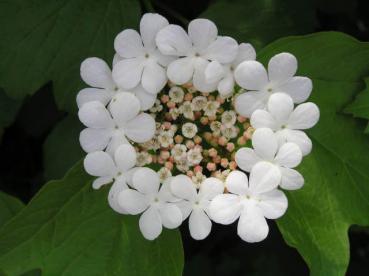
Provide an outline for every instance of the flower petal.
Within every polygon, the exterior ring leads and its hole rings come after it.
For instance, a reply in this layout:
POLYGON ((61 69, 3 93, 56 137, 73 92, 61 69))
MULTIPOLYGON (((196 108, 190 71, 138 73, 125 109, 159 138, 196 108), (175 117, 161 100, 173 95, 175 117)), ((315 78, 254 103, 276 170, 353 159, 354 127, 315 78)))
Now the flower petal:
POLYGON ((257 110, 253 112, 251 116, 250 122, 252 126, 253 127, 257 129, 260 128, 269 128, 273 130, 277 130, 279 126, 274 118, 268 111, 262 110, 257 110))
POLYGON ((184 57, 186 58, 180 58, 170 63, 167 69, 167 73, 168 77, 172 82, 176 84, 181 85, 188 82, 192 79, 194 72, 194 70, 193 59, 189 57, 184 57))
POLYGON ((111 208, 115 211, 121 214, 128 214, 128 212, 123 208, 119 205, 118 201, 118 197, 121 192, 127 189, 128 189, 128 187, 126 183, 126 180, 124 176, 121 176, 117 179, 116 179, 109 191, 108 198, 108 202, 111 208))
POLYGON ((279 143, 280 145, 286 142, 289 142, 297 144, 302 152, 303 156, 307 155, 311 152, 312 148, 312 143, 310 139, 303 131, 297 130, 283 129, 285 130, 279 131, 276 133, 278 137, 279 143))
POLYGON ((147 199, 144 195, 137 191, 132 189, 125 189, 118 194, 118 202, 119 206, 125 210, 128 213, 132 215, 136 215, 140 213, 141 213, 149 207, 147 199))
POLYGON ((185 220, 189 216, 193 209, 192 207, 193 203, 186 200, 181 200, 177 202, 175 202, 176 205, 180 210, 182 214, 182 219, 185 220))
POLYGON ((195 70, 193 78, 193 84, 196 89, 201 92, 206 93, 215 91, 217 88, 217 82, 208 82, 206 79, 205 71, 209 63, 205 60, 197 60, 195 68, 195 70))
POLYGON ((167 78, 165 69, 161 66, 155 62, 148 62, 145 66, 143 71, 142 78, 142 85, 145 90, 150 93, 155 95, 163 89, 167 81, 167 78))
POLYGON ((240 171, 236 170, 230 173, 227 177, 225 183, 226 183, 226 187, 228 191, 234 194, 240 195, 244 195, 247 193, 248 189, 248 179, 246 174, 240 171))
POLYGON ((145 13, 142 17, 140 23, 140 32, 144 46, 147 48, 153 49, 156 48, 155 38, 158 32, 163 28, 169 24, 169 23, 166 18, 158 14, 154 13, 145 13))
POLYGON ((114 41, 114 47, 116 51, 121 57, 126 58, 134 58, 140 56, 144 54, 144 51, 140 34, 136 31, 132 29, 126 29, 117 35, 114 41))
POLYGON ((149 240, 153 240, 157 238, 160 234, 162 231, 162 223, 160 215, 158 211, 154 207, 150 207, 149 209, 144 212, 141 216, 139 220, 139 226, 142 233, 145 238, 149 240))
POLYGON ((300 189, 304 184, 304 179, 302 175, 297 171, 293 169, 281 167, 280 169, 282 174, 282 179, 280 185, 281 188, 288 190, 293 190, 300 189))
POLYGON ((97 151, 97 152, 90 153, 85 157, 84 162, 84 167, 87 173, 94 176, 109 176, 114 177, 116 173, 116 167, 110 155, 105 152, 101 151, 97 151))
POLYGON ((147 92, 141 85, 138 85, 137 87, 131 90, 138 99, 139 99, 140 103, 141 110, 145 111, 149 109, 154 106, 157 97, 156 93, 155 95, 147 92))
POLYGON ((257 128, 253 134, 252 137, 252 143, 255 153, 263 159, 263 160, 268 161, 273 161, 277 152, 278 148, 278 142, 276 137, 272 129, 268 128, 257 128))
POLYGON ((182 221, 182 214, 180 210, 175 204, 171 203, 167 203, 159 209, 159 211, 161 218, 163 226, 169 229, 173 229, 176 228, 181 225, 182 221))
POLYGON ((170 24, 159 31, 156 37, 156 43, 161 53, 165 55, 180 56, 186 56, 189 52, 192 47, 191 41, 189 37, 183 28, 177 25, 170 24))
POLYGON ((272 190, 277 187, 280 182, 281 178, 281 173, 279 169, 274 165, 268 162, 263 162, 263 161, 256 164, 252 169, 250 173, 249 187, 253 194, 261 194, 272 190))
POLYGON ((116 150, 120 145, 127 144, 129 143, 125 136, 123 131, 121 129, 117 129, 112 131, 111 139, 107 146, 106 151, 108 153, 113 157, 116 150))
POLYGON ((275 119, 280 125, 285 124, 286 124, 293 110, 294 106, 292 98, 288 95, 283 93, 275 93, 270 96, 268 103, 268 110, 275 119))
POLYGON ((120 172, 125 172, 135 166, 137 157, 136 152, 133 146, 129 144, 125 144, 120 146, 116 149, 114 156, 115 162, 120 172))
POLYGON ((250 90, 262 90, 268 83, 268 78, 267 73, 263 65, 256 61, 245 61, 238 65, 235 71, 235 79, 237 83, 243 88, 250 90))
POLYGON ((311 93, 312 89, 312 82, 309 78, 296 76, 292 78, 283 84, 276 88, 277 91, 286 93, 290 95, 295 103, 301 103, 306 101, 309 97, 311 93))
POLYGON ((235 84, 234 79, 232 74, 228 74, 227 76, 220 81, 217 88, 218 88, 218 92, 219 92, 221 96, 225 97, 229 96, 233 93, 235 84))
POLYGON ((269 219, 276 219, 282 216, 286 211, 288 206, 288 202, 287 198, 283 192, 277 189, 276 189, 266 193, 261 194, 260 200, 261 200, 258 205, 261 208, 263 216, 269 219))
POLYGON ((113 59, 112 63, 113 67, 120 61, 123 59, 119 54, 115 53, 113 57, 113 59))
POLYGON ((200 188, 199 194, 209 200, 213 199, 216 196, 223 193, 224 191, 224 183, 220 180, 214 177, 210 177, 208 178, 207 178, 201 183, 200 188))
POLYGON ((309 103, 304 103, 297 106, 289 118, 288 123, 288 128, 293 129, 308 129, 312 127, 318 122, 320 115, 319 108, 314 103, 308 102, 309 103))
POLYGON ((113 126, 113 121, 108 111, 105 107, 101 102, 93 101, 91 102, 86 103, 79 109, 78 114, 78 116, 80 120, 84 125, 88 127, 97 129, 112 128, 113 126))
POLYGON ((257 155, 253 149, 246 147, 242 147, 244 148, 241 148, 237 151, 235 156, 235 160, 239 168, 243 170, 243 171, 250 172, 252 167, 258 162, 261 161, 260 157, 257 155))
POLYGON ((232 223, 237 220, 240 215, 242 207, 240 203, 239 196, 232 194, 222 194, 215 197, 211 202, 209 208, 210 216, 212 220, 218 223, 227 225, 232 223))
POLYGON ((137 86, 140 82, 144 66, 144 62, 143 58, 133 58, 129 59, 124 59, 120 61, 114 66, 112 74, 114 80, 120 88, 125 89, 132 89, 137 86))
POLYGON ((139 100, 136 96, 131 93, 127 92, 120 92, 115 95, 112 100, 109 106, 110 111, 115 122, 119 127, 124 127, 127 122, 135 118, 139 114, 140 110, 140 104, 139 100))
POLYGON ((95 179, 92 184, 93 189, 97 189, 101 188, 101 186, 111 183, 113 180, 114 179, 110 176, 106 176, 104 177, 100 177, 95 179))
POLYGON ((93 57, 94 58, 88 58, 83 61, 81 65, 80 70, 81 77, 85 83, 93 87, 99 88, 114 89, 115 85, 112 77, 112 73, 108 65, 102 59, 93 57))
POLYGON ((81 131, 79 139, 81 147, 82 147, 84 151, 90 153, 88 152, 100 151, 104 150, 107 146, 108 145, 111 138, 112 132, 110 129, 99 129, 85 128, 85 129, 81 131))
POLYGON ((81 108, 83 104, 88 103, 86 102, 96 101, 100 102, 105 106, 108 104, 112 96, 108 91, 104 89, 92 88, 85 88, 81 90, 78 92, 76 100, 77 102, 78 108, 81 108))
POLYGON ((214 82, 219 82, 223 77, 225 73, 225 71, 222 65, 217 61, 212 61, 206 66, 205 73, 205 77, 206 81, 211 83, 214 82))
POLYGON ((158 193, 159 189, 160 181, 158 176, 156 172, 150 168, 142 167, 135 171, 132 177, 132 179, 133 187, 137 189, 140 192, 145 195, 158 193))
POLYGON ((210 234, 212 226, 212 224, 209 218, 202 209, 195 209, 191 214, 189 220, 189 228, 191 237, 196 240, 200 240, 204 239, 210 234))
POLYGON ((219 36, 218 38, 207 47, 204 57, 210 60, 216 60, 223 64, 232 62, 235 58, 237 54, 238 46, 237 42, 233 38, 226 36, 219 36))
POLYGON ((297 166, 301 163, 302 159, 302 153, 300 149, 296 144, 292 143, 285 143, 280 147, 276 156, 275 161, 281 166, 289 168, 293 168, 297 166))
POLYGON ((269 230, 268 224, 258 208, 251 205, 241 213, 237 228, 237 232, 241 239, 245 241, 250 243, 259 242, 263 240, 267 237, 269 230))
POLYGON ((297 59, 292 54, 288 53, 281 53, 276 55, 271 58, 268 64, 268 70, 269 80, 274 83, 281 83, 293 77, 295 74, 297 70, 297 59))
POLYGON ((125 128, 124 128, 126 136, 133 141, 139 143, 143 143, 149 141, 154 135, 156 126, 155 125, 155 121, 151 115, 145 113, 141 113, 133 119, 126 123, 125 128))
POLYGON ((164 180, 159 191, 158 196, 160 200, 165 202, 169 202, 174 203, 172 202, 177 202, 181 201, 181 199, 177 197, 172 193, 171 189, 170 184, 173 178, 174 177, 168 177, 168 178, 164 180))
POLYGON ((248 91, 250 92, 245 92, 237 96, 235 100, 235 110, 241 115, 245 117, 250 118, 254 111, 265 108, 268 100, 268 93, 261 91, 248 91))
POLYGON ((194 19, 189 23, 188 28, 188 34, 191 39, 193 44, 196 48, 197 49, 202 50, 207 48, 212 42, 216 40, 218 33, 218 31, 216 25, 211 21, 207 19, 194 19))
POLYGON ((170 184, 170 188, 172 192, 176 197, 190 201, 194 201, 197 195, 196 189, 193 182, 192 181, 188 176, 184 175, 177 175, 171 180, 170 184))
POLYGON ((241 62, 249 60, 255 60, 256 58, 256 52, 252 45, 248 43, 240 43, 238 47, 238 51, 235 59, 232 63, 235 67, 241 63, 241 62))

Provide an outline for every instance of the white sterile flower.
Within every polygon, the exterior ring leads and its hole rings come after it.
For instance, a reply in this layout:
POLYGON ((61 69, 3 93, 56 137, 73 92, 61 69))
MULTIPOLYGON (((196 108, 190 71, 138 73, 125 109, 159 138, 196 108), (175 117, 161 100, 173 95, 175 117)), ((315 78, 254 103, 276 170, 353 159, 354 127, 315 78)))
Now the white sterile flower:
POLYGON ((175 103, 181 103, 183 101, 184 97, 184 92, 182 88, 177 86, 173 86, 169 91, 169 96, 172 102, 173 101, 175 103))
POLYGON ((79 109, 78 115, 80 120, 87 128, 82 131, 80 135, 80 143, 83 149, 87 152, 100 151, 106 149, 113 154, 114 150, 120 145, 128 142, 126 137, 135 142, 140 143, 148 141, 153 137, 155 130, 155 121, 151 116, 145 113, 140 113, 140 103, 137 97, 130 93, 123 92, 115 95, 109 106, 110 113, 101 102, 94 101, 86 103, 79 109))
POLYGON ((167 71, 168 78, 174 83, 180 85, 193 81, 194 87, 201 92, 210 92, 215 90, 217 84, 207 83, 205 79, 205 70, 210 61, 216 60, 222 64, 231 62, 236 56, 238 47, 237 43, 233 38, 222 36, 218 36, 218 29, 212 21, 205 19, 196 19, 191 21, 188 27, 188 35, 182 27, 175 25, 168 25, 158 32, 156 39, 157 46, 162 53, 166 55, 180 57, 169 64, 167 71))
POLYGON ((189 229, 192 237, 197 240, 205 239, 210 233, 212 225, 211 221, 208 216, 208 207, 212 199, 216 196, 223 193, 224 189, 224 183, 217 179, 212 177, 206 179, 201 183, 199 192, 196 191, 195 185, 189 177, 184 175, 178 175, 171 180, 170 184, 171 192, 177 197, 184 200, 177 203, 181 210, 183 215, 183 219, 186 219, 189 215, 189 229))
POLYGON ((189 101, 185 101, 179 108, 179 110, 183 115, 186 118, 192 120, 194 119, 194 105, 189 101))
POLYGON ((214 121, 210 123, 210 129, 212 130, 213 134, 219 135, 221 131, 222 123, 218 121, 214 121))
POLYGON ((236 113, 233 111, 225 111, 221 116, 221 120, 222 124, 228 127, 232 126, 236 123, 237 117, 236 113))
POLYGON ((238 131, 238 129, 234 126, 233 125, 228 127, 226 125, 222 125, 221 128, 221 132, 224 137, 228 139, 232 139, 236 137, 237 137, 238 131))
POLYGON ((235 156, 235 160, 239 168, 247 172, 250 172, 253 166, 260 161, 267 161, 274 165, 279 171, 281 175, 281 181, 280 186, 285 189, 292 190, 298 189, 302 187, 304 183, 304 178, 300 173, 293 169, 294 168, 299 165, 302 159, 302 153, 299 147, 293 143, 286 143, 278 147, 278 143, 276 135, 271 129, 265 128, 259 128, 253 133, 252 140, 253 149, 245 147, 242 148, 237 151, 235 156))
POLYGON ((194 111, 200 111, 204 109, 207 103, 207 98, 203 96, 197 96, 193 98, 192 101, 194 111))
POLYGON ((118 88, 116 84, 113 80, 111 71, 109 67, 106 62, 101 59, 97 58, 87 58, 82 62, 80 70, 82 79, 88 84, 93 87, 82 89, 77 95, 77 104, 79 108, 85 103, 93 101, 99 101, 105 106, 107 105, 115 94, 121 92, 128 92, 132 93, 137 96, 140 101, 141 105, 141 110, 147 110, 153 106, 156 98, 156 95, 151 94, 147 92, 140 85, 129 91, 123 91, 118 88))
POLYGON ((234 75, 234 71, 241 62, 249 60, 255 60, 256 56, 255 50, 251 44, 246 43, 242 43, 238 46, 238 50, 236 58, 230 63, 222 64, 217 61, 212 61, 207 67, 205 71, 205 76, 207 81, 211 83, 217 83, 217 89, 222 96, 227 96, 231 95, 234 89, 235 82, 234 75))
POLYGON ((280 181, 280 175, 277 169, 272 165, 266 162, 259 162, 252 168, 249 181, 246 174, 240 171, 234 171, 229 174, 226 180, 226 187, 229 193, 216 196, 209 205, 210 216, 215 222, 227 225, 232 223, 239 218, 237 230, 239 236, 246 242, 257 242, 261 241, 267 237, 269 230, 268 225, 265 219, 276 219, 280 217, 285 213, 288 204, 287 199, 283 192, 276 188, 280 181))
POLYGON ((204 109, 204 115, 209 116, 215 116, 218 109, 220 105, 220 103, 216 101, 208 101, 205 106, 204 109))
POLYGON ((312 143, 310 139, 302 130, 308 129, 314 126, 318 122, 320 114, 318 108, 315 104, 310 102, 301 104, 294 109, 293 100, 287 94, 281 93, 275 93, 270 98, 268 104, 268 111, 264 110, 257 110, 252 114, 250 122, 252 126, 256 129, 265 127, 274 130, 276 133, 279 144, 280 145, 286 142, 291 142, 297 144, 300 148, 304 156, 310 153, 312 148, 312 143))
POLYGON ((312 83, 310 79, 306 77, 294 76, 297 70, 297 61, 295 57, 288 53, 281 53, 271 58, 268 65, 268 73, 262 64, 256 61, 246 61, 241 63, 237 68, 235 72, 235 77, 236 81, 241 87, 251 91, 240 94, 235 101, 235 108, 237 112, 243 116, 248 117, 257 109, 263 109, 267 106, 268 99, 274 92, 282 92, 290 95, 295 103, 303 103, 309 96, 312 89, 312 83))
POLYGON ((140 168, 132 175, 132 185, 137 190, 129 189, 123 190, 118 197, 118 202, 120 206, 130 214, 135 215, 143 213, 139 220, 139 226, 143 236, 147 239, 152 240, 158 237, 162 231, 162 226, 171 229, 177 228, 182 223, 182 215, 180 209, 172 202, 176 200, 170 193, 167 183, 163 184, 159 191, 160 181, 158 174, 150 168, 140 168))
POLYGON ((189 150, 187 154, 187 159, 188 161, 192 166, 197 165, 201 162, 203 158, 201 153, 201 149, 199 147, 195 147, 195 148, 189 150))
POLYGON ((171 155, 173 156, 174 160, 178 161, 181 160, 186 159, 187 153, 186 155, 187 147, 183 144, 176 144, 171 150, 171 155))
POLYGON ((151 163, 152 161, 152 157, 148 152, 144 151, 141 151, 137 153, 137 158, 136 165, 141 167, 151 163))
POLYGON ((162 183, 167 179, 172 176, 172 175, 171 171, 167 168, 166 167, 162 167, 158 172, 159 178, 161 183, 162 183))
POLYGON ((197 134, 198 130, 197 126, 195 124, 191 123, 184 123, 182 127, 182 132, 183 136, 190 139, 194 137, 197 134))
POLYGON ((161 146, 165 148, 169 147, 172 143, 173 145, 173 133, 170 131, 163 131, 159 134, 158 139, 158 140, 161 146))
POLYGON ((140 34, 136 31, 132 29, 127 29, 118 34, 114 42, 114 47, 116 51, 122 59, 113 66, 113 78, 120 88, 125 89, 132 89, 141 84, 146 91, 153 94, 157 94, 165 85, 167 81, 166 72, 164 67, 171 61, 170 57, 162 55, 155 44, 155 37, 158 31, 169 24, 165 18, 158 14, 147 13, 143 15, 140 24, 140 34))

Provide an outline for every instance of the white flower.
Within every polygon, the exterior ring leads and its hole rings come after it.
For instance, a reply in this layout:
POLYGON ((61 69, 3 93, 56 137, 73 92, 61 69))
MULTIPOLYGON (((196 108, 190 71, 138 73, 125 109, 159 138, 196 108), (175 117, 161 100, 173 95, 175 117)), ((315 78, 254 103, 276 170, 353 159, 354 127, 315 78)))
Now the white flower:
POLYGON ((179 109, 177 108, 171 108, 169 111, 170 116, 174 119, 172 120, 176 120, 179 116, 181 113, 179 109))
POLYGON ((294 168, 299 165, 302 159, 302 152, 296 144, 292 143, 285 143, 279 149, 277 138, 271 129, 265 128, 259 128, 253 133, 252 140, 253 149, 244 147, 240 149, 236 152, 235 159, 238 167, 247 172, 250 172, 253 166, 260 161, 267 161, 274 165, 279 171, 281 175, 281 181, 280 186, 285 189, 293 190, 301 188, 304 183, 304 179, 300 173, 293 169, 294 168))
POLYGON ((184 92, 182 88, 177 86, 173 86, 169 91, 169 96, 172 102, 173 101, 175 103, 181 103, 183 101, 184 97, 184 92))
POLYGON ((198 130, 197 126, 195 124, 191 123, 184 123, 182 127, 182 132, 183 136, 190 139, 194 137, 197 134, 198 130))
POLYGON ((151 163, 152 161, 152 157, 149 153, 144 151, 141 151, 137 153, 137 160, 136 165, 142 167, 140 166, 144 166, 151 163))
POLYGON ((150 94, 144 89, 140 85, 129 91, 123 91, 117 87, 116 83, 112 80, 112 74, 110 69, 106 62, 101 59, 97 58, 87 58, 82 62, 80 70, 81 76, 84 82, 93 87, 82 89, 78 94, 76 99, 79 109, 85 103, 93 101, 97 101, 101 102, 104 106, 108 105, 112 98, 116 93, 123 92, 129 92, 134 94, 140 101, 141 105, 140 104, 141 110, 147 110, 153 106, 157 95, 150 94))
POLYGON ((207 101, 207 98, 203 96, 197 96, 192 99, 193 109, 195 111, 200 111, 204 109, 206 105, 207 101))
POLYGON ((170 187, 173 194, 177 197, 184 200, 177 203, 181 210, 183 215, 183 219, 186 219, 189 215, 189 229, 192 237, 197 240, 201 240, 207 237, 211 231, 212 223, 208 216, 208 207, 212 199, 216 196, 223 193, 224 189, 224 184, 219 180, 212 177, 205 180, 200 186, 199 192, 197 192, 194 184, 189 177, 182 175, 178 175, 171 180, 170 187))
POLYGON ((161 183, 162 183, 170 177, 172 176, 172 175, 171 171, 167 168, 166 167, 162 167, 158 172, 159 178, 161 183))
POLYGON ((268 225, 265 218, 272 219, 276 219, 280 217, 285 213, 288 204, 287 199, 283 192, 276 188, 280 180, 280 175, 277 169, 269 163, 263 162, 259 162, 252 168, 249 182, 246 174, 240 171, 234 171, 229 174, 226 180, 226 187, 229 193, 216 196, 209 205, 210 212, 210 216, 215 222, 223 224, 231 224, 239 218, 237 230, 238 234, 244 241, 251 242, 257 242, 261 241, 267 237, 269 230, 268 225))
POLYGON ((158 14, 147 13, 143 15, 140 24, 140 34, 136 31, 131 29, 127 29, 118 34, 114 42, 114 47, 116 51, 122 59, 113 66, 113 78, 120 88, 125 89, 132 89, 141 84, 146 91, 153 94, 157 94, 165 85, 167 81, 166 72, 164 67, 170 62, 171 58, 160 53, 155 43, 155 37, 158 31, 169 24, 165 18, 158 14))
POLYGON ((236 127, 232 125, 232 126, 227 127, 226 125, 222 125, 221 128, 221 132, 224 137, 228 139, 232 139, 236 137, 237 137, 238 132, 236 127))
POLYGON ((297 70, 297 61, 295 57, 288 53, 281 53, 271 58, 268 65, 268 73, 262 64, 256 61, 246 61, 241 63, 237 68, 235 72, 235 77, 236 81, 241 87, 251 91, 240 94, 235 101, 235 108, 237 112, 243 116, 248 117, 257 109, 263 109, 267 106, 268 99, 274 92, 282 92, 290 95, 295 103, 303 103, 309 96, 312 89, 312 83, 310 79, 306 77, 294 76, 297 70))
POLYGON ((158 174, 154 171, 148 168, 140 168, 132 175, 132 185, 137 190, 129 189, 123 190, 118 197, 118 202, 120 206, 130 214, 135 215, 143 213, 139 220, 139 226, 143 236, 147 239, 152 240, 158 237, 162 231, 162 226, 171 229, 178 227, 182 221, 182 215, 180 209, 172 202, 176 200, 170 193, 167 183, 163 184, 159 191, 160 181, 158 174))
POLYGON ((179 110, 183 115, 186 118, 192 120, 194 119, 194 105, 189 101, 185 101, 179 108, 179 110))
POLYGON ((109 106, 110 113, 101 102, 94 101, 86 103, 79 109, 78 115, 80 120, 87 128, 82 131, 80 135, 80 142, 83 149, 87 152, 100 151, 106 149, 113 154, 114 150, 120 145, 128 142, 126 137, 135 142, 140 143, 148 141, 153 137, 155 130, 155 121, 151 116, 145 113, 140 113, 140 103, 137 97, 130 93, 123 92, 115 95, 109 106))
POLYGON ((222 124, 228 127, 232 126, 236 123, 237 117, 236 113, 235 112, 231 110, 232 111, 225 111, 221 116, 221 120, 222 124))
POLYGON ((218 109, 220 105, 220 103, 216 101, 208 101, 205 106, 204 109, 204 115, 209 116, 215 116, 218 109))
POLYGON ((171 153, 172 157, 173 155, 174 160, 178 161, 181 160, 186 159, 186 155, 187 147, 185 145, 181 144, 177 144, 172 148, 171 153))
POLYGON ((217 121, 213 121, 212 123, 211 121, 210 128, 212 130, 213 134, 219 135, 220 134, 222 125, 221 122, 217 121))
POLYGON ((187 159, 190 164, 194 166, 194 165, 198 165, 202 160, 203 158, 201 153, 201 149, 199 147, 195 147, 195 148, 189 150, 187 154, 187 159))
POLYGON ((318 122, 320 113, 318 108, 315 104, 310 102, 298 105, 294 110, 293 100, 287 94, 281 93, 275 93, 270 98, 268 104, 268 111, 264 110, 257 110, 252 114, 250 122, 255 129, 264 127, 269 128, 276 132, 277 138, 280 146, 281 145, 286 142, 291 142, 297 144, 300 148, 304 156, 310 153, 312 148, 312 143, 308 136, 301 130, 308 129, 314 126, 318 122))
POLYGON ((212 61, 207 67, 205 71, 205 76, 207 81, 211 83, 217 83, 217 89, 222 96, 229 96, 233 91, 235 83, 234 75, 234 71, 241 62, 249 60, 255 60, 256 56, 255 50, 251 44, 246 43, 242 43, 238 46, 238 50, 236 58, 230 63, 225 64, 221 64, 217 61, 212 61))
POLYGON ((181 85, 193 80, 193 83, 196 89, 202 92, 210 92, 216 90, 216 85, 207 83, 205 79, 205 70, 210 60, 216 60, 222 64, 231 62, 236 57, 238 44, 233 38, 227 37, 218 37, 218 30, 214 23, 206 19, 196 19, 191 21, 188 27, 188 35, 183 28, 177 25, 168 25, 158 32, 156 38, 156 42, 159 49, 163 54, 179 57, 178 59, 170 63, 168 67, 167 74, 169 79, 176 84, 181 85))
POLYGON ((170 131, 163 131, 159 134, 158 139, 158 140, 161 146, 165 148, 169 147, 172 143, 173 145, 173 133, 170 131))

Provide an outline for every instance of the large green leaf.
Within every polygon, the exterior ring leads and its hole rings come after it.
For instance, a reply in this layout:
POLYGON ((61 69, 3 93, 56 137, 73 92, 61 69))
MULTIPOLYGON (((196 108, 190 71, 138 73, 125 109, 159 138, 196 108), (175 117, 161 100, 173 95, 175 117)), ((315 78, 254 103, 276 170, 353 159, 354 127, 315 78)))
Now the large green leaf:
POLYGON ((4 128, 8 126, 12 123, 15 118, 18 111, 21 106, 22 102, 20 101, 15 100, 11 98, 0 88, 0 128, 4 128))
POLYGON ((60 108, 70 110, 76 110, 75 97, 77 92, 83 85, 80 79, 79 70, 81 61, 90 56, 96 56, 111 61, 113 54, 113 39, 124 28, 137 26, 140 15, 139 0, 112 0, 108 1, 90 0, 0 0, 0 57, 0 87, 4 88, 8 95, 14 98, 22 98, 26 95, 34 93, 49 80, 53 81, 56 101, 60 108))
POLYGON ((0 227, 2 226, 9 220, 19 212, 24 206, 24 204, 18 199, 12 196, 0 191, 0 227))
POLYGON ((42 275, 138 275, 181 275, 183 264, 183 252, 179 232, 175 230, 164 231, 156 241, 148 241, 143 238, 138 228, 138 216, 123 216, 116 213, 108 206, 107 200, 108 186, 95 192, 91 187, 91 178, 85 174, 81 164, 77 164, 62 180, 48 182, 22 211, 0 230, 0 266, 6 274, 17 275, 38 268, 42 270, 42 275))
POLYGON ((268 43, 278 38, 289 35, 305 34, 314 31, 315 13, 312 1, 278 0, 271 1, 269 0, 220 0, 213 3, 209 7, 201 16, 213 20, 217 25, 222 35, 232 36, 240 42, 248 42, 252 43, 254 47, 259 48, 263 47, 268 43))
POLYGON ((369 225, 369 139, 361 131, 362 123, 342 113, 343 108, 352 101, 355 95, 364 86, 361 80, 369 71, 369 44, 360 42, 346 35, 339 33, 330 32, 282 39, 266 47, 259 55, 264 64, 274 54, 285 51, 293 53, 299 60, 299 74, 308 76, 313 79, 314 89, 310 100, 316 103, 320 107, 321 115, 319 123, 308 132, 313 142, 313 152, 305 158, 299 169, 304 175, 306 184, 303 189, 288 193, 289 203, 289 208, 286 215, 278 221, 278 225, 287 243, 297 248, 309 266, 313 275, 344 275, 349 261, 349 250, 348 229, 352 224, 369 225))

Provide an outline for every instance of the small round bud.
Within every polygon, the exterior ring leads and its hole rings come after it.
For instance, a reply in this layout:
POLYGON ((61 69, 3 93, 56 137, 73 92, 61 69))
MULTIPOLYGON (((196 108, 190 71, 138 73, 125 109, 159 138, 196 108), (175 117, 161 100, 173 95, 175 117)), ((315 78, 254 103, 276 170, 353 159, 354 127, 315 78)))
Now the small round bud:
POLYGON ((218 154, 216 149, 212 148, 208 150, 208 154, 210 157, 214 157, 218 155, 216 154, 218 154))
POLYGON ((161 102, 164 104, 168 102, 169 102, 169 96, 167 95, 162 95, 161 98, 161 102))
POLYGON ((172 101, 168 101, 167 103, 167 107, 170 108, 175 108, 176 106, 176 104, 172 101))
POLYGON ((228 159, 224 158, 222 158, 220 164, 223 168, 227 168, 227 167, 229 163, 228 159))
POLYGON ((202 141, 202 138, 200 136, 196 135, 193 140, 194 140, 195 144, 199 145, 202 141))
POLYGON ((214 163, 208 163, 207 165, 207 169, 210 171, 215 171, 216 169, 216 164, 214 163))
POLYGON ((225 146, 227 143, 227 139, 223 136, 221 136, 218 140, 218 144, 222 146, 225 146))
POLYGON ((234 151, 235 147, 234 143, 227 143, 226 148, 228 152, 230 152, 234 151))
POLYGON ((182 143, 184 139, 183 136, 180 135, 176 135, 174 138, 175 143, 180 144, 182 143))
POLYGON ((231 161, 229 164, 230 171, 231 170, 235 170, 237 167, 237 165, 235 161, 231 161))

